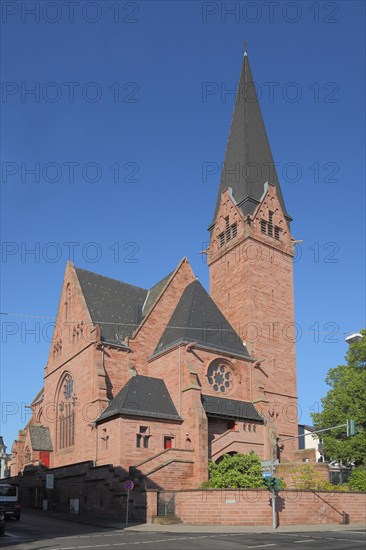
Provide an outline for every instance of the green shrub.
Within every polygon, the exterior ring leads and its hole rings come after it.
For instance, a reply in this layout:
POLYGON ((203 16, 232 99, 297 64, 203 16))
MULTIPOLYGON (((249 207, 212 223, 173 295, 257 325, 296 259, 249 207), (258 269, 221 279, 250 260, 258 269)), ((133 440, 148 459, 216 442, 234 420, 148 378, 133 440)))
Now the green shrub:
POLYGON ((264 488, 264 484, 262 476, 262 467, 261 460, 255 452, 252 451, 248 454, 224 455, 223 459, 217 464, 211 461, 209 463, 209 473, 210 479, 202 484, 202 489, 215 488, 264 488))
POLYGON ((293 477, 293 482, 296 489, 303 490, 336 490, 336 486, 334 486, 322 477, 321 474, 314 469, 313 465, 305 463, 296 471, 293 477))
POLYGON ((363 466, 359 466, 353 470, 347 482, 348 486, 351 491, 366 491, 366 468, 363 466))

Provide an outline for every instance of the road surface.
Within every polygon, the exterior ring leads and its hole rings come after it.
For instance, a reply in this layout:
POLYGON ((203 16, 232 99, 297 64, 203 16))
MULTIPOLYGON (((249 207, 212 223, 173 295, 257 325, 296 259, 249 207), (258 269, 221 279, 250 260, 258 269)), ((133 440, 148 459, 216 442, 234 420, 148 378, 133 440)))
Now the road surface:
POLYGON ((302 550, 312 548, 319 550, 365 550, 365 532, 358 528, 346 531, 336 530, 317 532, 271 533, 225 533, 189 532, 189 525, 186 533, 150 532, 140 532, 118 529, 105 528, 56 519, 46 516, 23 513, 21 521, 7 521, 6 535, 0 538, 0 547, 19 550, 127 550, 139 548, 147 550, 184 550, 188 548, 192 550, 239 550, 252 549, 285 550, 289 549, 302 550))

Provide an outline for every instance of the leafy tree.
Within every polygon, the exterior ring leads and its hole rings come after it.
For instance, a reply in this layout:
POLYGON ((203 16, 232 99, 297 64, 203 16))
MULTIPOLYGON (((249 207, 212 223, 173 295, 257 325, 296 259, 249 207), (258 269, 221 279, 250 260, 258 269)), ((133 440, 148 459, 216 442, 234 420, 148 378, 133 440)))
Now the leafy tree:
POLYGON ((312 414, 315 429, 322 429, 346 423, 347 418, 355 420, 357 432, 354 436, 346 437, 346 429, 342 428, 328 432, 322 435, 324 443, 325 457, 330 460, 336 460, 357 465, 366 464, 366 330, 361 330, 362 337, 361 341, 350 344, 346 357, 347 365, 341 365, 328 371, 326 382, 331 388, 322 400, 322 412, 312 414))
POLYGON ((224 458, 217 464, 210 461, 209 466, 209 471, 210 477, 209 481, 203 484, 203 488, 263 488, 262 469, 261 461, 259 457, 255 452, 252 451, 248 454, 224 455, 224 458))
POLYGON ((321 474, 314 469, 313 465, 305 463, 296 471, 293 477, 293 481, 295 489, 304 490, 328 490, 333 487, 330 483, 321 476, 321 474))
POLYGON ((353 470, 348 480, 348 487, 353 491, 366 491, 366 468, 362 466, 359 466, 353 470))

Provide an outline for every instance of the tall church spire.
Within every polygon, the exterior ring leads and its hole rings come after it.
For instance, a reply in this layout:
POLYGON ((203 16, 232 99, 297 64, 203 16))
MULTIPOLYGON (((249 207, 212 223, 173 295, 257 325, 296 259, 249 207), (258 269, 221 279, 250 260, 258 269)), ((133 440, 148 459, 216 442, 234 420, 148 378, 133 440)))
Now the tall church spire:
POLYGON ((246 50, 245 50, 239 83, 223 166, 213 222, 215 223, 218 210, 220 205, 221 195, 229 186, 232 190, 232 195, 235 201, 244 214, 252 214, 260 202, 264 189, 264 184, 268 181, 276 186, 278 198, 287 221, 291 222, 291 218, 287 213, 271 152, 262 116, 246 50))

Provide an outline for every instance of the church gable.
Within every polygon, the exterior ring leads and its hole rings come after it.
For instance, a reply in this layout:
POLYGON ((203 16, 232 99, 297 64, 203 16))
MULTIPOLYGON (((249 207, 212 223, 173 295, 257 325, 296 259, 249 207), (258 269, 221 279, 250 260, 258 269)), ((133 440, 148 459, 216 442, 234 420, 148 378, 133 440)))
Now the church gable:
POLYGON ((238 207, 232 194, 232 189, 228 188, 222 194, 214 226, 212 226, 210 247, 209 248, 210 255, 215 255, 216 253, 228 250, 235 246, 242 237, 243 237, 245 225, 243 215, 238 207))
POLYGON ((84 298, 83 292, 80 286, 74 265, 69 261, 66 268, 53 336, 46 369, 46 374, 50 374, 55 369, 77 353, 96 339, 97 335, 95 334, 94 325, 84 298))
POLYGON ((261 202, 253 216, 253 236, 272 246, 285 249, 288 253, 292 253, 291 236, 288 224, 286 220, 280 203, 277 194, 276 187, 267 182, 264 187, 264 191, 261 202))
MULTIPOLYGON (((158 284, 158 288, 153 287, 155 295, 154 301, 148 305, 149 310, 144 316, 140 326, 130 340, 129 345, 133 352, 132 358, 133 364, 139 374, 148 374, 147 358, 153 353, 184 290, 187 286, 196 279, 187 258, 183 258, 173 273, 158 284)), ((146 312, 146 305, 143 311, 146 312)), ((147 303, 150 301, 148 296, 147 303)))

